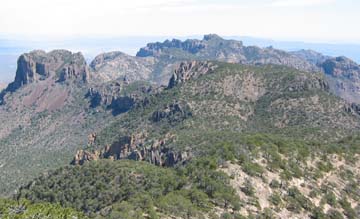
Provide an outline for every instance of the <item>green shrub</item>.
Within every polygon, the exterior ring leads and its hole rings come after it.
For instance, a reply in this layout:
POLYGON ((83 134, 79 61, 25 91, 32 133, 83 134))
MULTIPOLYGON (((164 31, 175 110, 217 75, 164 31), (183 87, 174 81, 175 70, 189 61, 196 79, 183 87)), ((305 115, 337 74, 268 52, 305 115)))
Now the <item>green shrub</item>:
POLYGON ((270 182, 269 186, 273 189, 276 189, 280 188, 280 182, 278 180, 274 179, 270 182))
POLYGON ((14 218, 18 219, 39 218, 37 219, 44 218, 58 219, 69 218, 74 218, 83 219, 87 218, 81 213, 74 210, 70 208, 64 208, 56 204, 52 204, 43 202, 37 203, 31 203, 30 201, 22 199, 18 201, 11 200, 7 199, 0 199, 0 218, 14 218))
POLYGON ((351 205, 346 198, 342 198, 344 199, 339 200, 339 203, 342 207, 344 211, 344 213, 347 217, 349 219, 353 219, 357 218, 357 214, 355 210, 351 207, 351 205))
POLYGON ((241 191, 245 193, 245 195, 252 197, 255 195, 255 188, 253 187, 251 182, 250 179, 245 179, 245 181, 243 187, 241 187, 241 191))
POLYGON ((344 219, 343 215, 338 211, 336 210, 330 209, 327 214, 327 217, 330 219, 344 219))
POLYGON ((324 213, 322 209, 318 207, 315 207, 312 212, 311 218, 314 219, 327 219, 327 217, 324 213))
POLYGON ((242 168, 244 172, 251 176, 253 176, 262 177, 262 176, 264 172, 264 168, 258 164, 256 163, 249 162, 245 162, 242 164, 242 168))
POLYGON ((324 196, 323 199, 324 197, 325 202, 331 206, 335 207, 337 203, 337 200, 335 195, 332 191, 328 191, 324 196))
POLYGON ((269 200, 273 205, 278 206, 282 203, 281 195, 280 197, 279 193, 273 193, 269 196, 269 200))

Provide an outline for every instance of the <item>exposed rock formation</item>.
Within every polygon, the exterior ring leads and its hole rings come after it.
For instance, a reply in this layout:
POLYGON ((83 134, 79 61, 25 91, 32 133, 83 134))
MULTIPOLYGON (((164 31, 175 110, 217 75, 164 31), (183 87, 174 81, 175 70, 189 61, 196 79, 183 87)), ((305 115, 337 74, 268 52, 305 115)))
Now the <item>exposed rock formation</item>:
POLYGON ((145 95, 152 93, 152 94, 160 92, 164 88, 151 86, 144 84, 141 87, 140 83, 134 90, 129 90, 129 86, 135 86, 124 82, 120 82, 114 81, 98 86, 90 87, 85 97, 89 99, 90 107, 95 108, 99 106, 102 106, 108 109, 112 110, 113 114, 116 115, 126 112, 132 108, 136 103, 141 104, 145 104, 146 100, 145 95))
POLYGON ((47 53, 41 50, 37 50, 32 52, 21 55, 18 60, 18 65, 14 82, 10 84, 7 89, 9 91, 14 91, 24 85, 35 82, 40 80, 44 80, 51 77, 59 81, 63 81, 73 79, 78 79, 79 81, 86 82, 89 77, 89 73, 88 68, 86 65, 86 61, 81 53, 71 53, 70 51, 62 50, 55 50, 51 52, 47 53))
POLYGON ((162 110, 155 111, 152 115, 151 117, 151 121, 155 122, 159 122, 165 120, 169 123, 172 124, 183 121, 184 120, 192 116, 189 105, 177 103, 173 103, 164 107, 162 110))
POLYGON ((318 52, 311 50, 304 50, 304 49, 302 50, 291 52, 290 53, 307 61, 315 65, 320 65, 325 61, 332 57, 326 56, 318 52))
POLYGON ((171 41, 167 40, 162 43, 150 43, 145 47, 141 49, 136 55, 140 57, 147 57, 151 56, 156 57, 166 56, 172 58, 179 58, 188 57, 193 59, 206 60, 215 60, 235 63, 239 63, 255 65, 262 64, 274 64, 283 65, 306 71, 319 71, 318 67, 295 55, 283 51, 270 48, 261 48, 254 46, 244 46, 241 41, 231 40, 226 40, 214 34, 204 35, 203 40, 187 40, 183 42, 175 39, 171 41), (173 52, 173 49, 177 49, 184 52, 184 54, 181 53, 177 54, 173 52))
POLYGON ((177 163, 182 162, 190 158, 191 153, 187 150, 181 152, 177 152, 173 151, 166 147, 166 143, 173 140, 174 136, 168 134, 163 138, 149 142, 147 139, 147 134, 143 133, 128 136, 124 136, 120 138, 110 146, 106 146, 100 150, 95 150, 91 152, 84 150, 78 150, 71 164, 76 165, 81 165, 86 162, 89 161, 101 159, 112 159, 110 160, 128 159, 144 161, 147 161, 156 165, 163 166, 172 166, 177 163))
POLYGON ((17 69, 15 79, 0 95, 0 102, 1 104, 6 93, 15 91, 21 87, 28 84, 49 79, 59 82, 69 81, 76 82, 87 82, 90 76, 86 61, 81 53, 71 53, 70 51, 62 50, 55 50, 48 53, 40 50, 37 50, 32 52, 21 55, 18 60, 17 65, 17 69))
POLYGON ((360 66, 356 63, 348 58, 341 56, 343 57, 338 57, 329 59, 322 63, 322 67, 324 70, 325 74, 331 75, 337 77, 343 77, 347 78, 351 80, 359 80, 360 72, 360 66))
POLYGON ((338 96, 339 96, 350 102, 360 103, 360 66, 353 61, 345 57, 339 57, 333 58, 327 60, 321 64, 321 66, 326 76, 328 83, 329 81, 331 91, 338 96))
POLYGON ((214 70, 217 66, 214 64, 210 62, 204 61, 194 61, 190 62, 184 62, 180 64, 179 68, 175 70, 169 82, 168 87, 168 88, 172 88, 177 85, 185 82, 191 79, 195 79, 202 75, 206 74, 214 70))
POLYGON ((158 42, 154 43, 150 43, 145 47, 140 49, 136 56, 141 57, 155 56, 159 56, 162 55, 162 51, 165 49, 174 48, 180 49, 190 53, 194 54, 198 52, 206 47, 206 44, 199 40, 187 40, 183 42, 180 40, 175 39, 171 40, 167 40, 162 43, 158 42))
POLYGON ((125 54, 121 52, 111 52, 105 53, 99 55, 92 61, 90 65, 91 69, 95 72, 95 76, 106 82, 108 81, 120 79, 121 80, 125 80, 128 82, 143 80, 149 80, 150 76, 154 69, 155 59, 151 57, 142 58, 140 57, 135 57, 125 54))
MULTIPOLYGON (((331 91, 336 95, 350 102, 360 103, 360 91, 359 66, 354 62, 344 57, 333 58, 311 50, 303 50, 292 52, 287 52, 269 47, 265 48, 261 48, 254 46, 244 46, 241 41, 231 40, 226 40, 214 34, 204 35, 203 40, 190 40, 182 41, 174 39, 175 40, 147 44, 147 46, 139 50, 137 57, 153 57, 163 62, 162 71, 154 71, 153 74, 158 82, 162 78, 171 78, 171 72, 163 66, 174 66, 174 63, 189 60, 214 60, 232 63, 239 63, 249 65, 262 65, 271 64, 288 66, 302 71, 311 72, 324 72, 331 91)), ((172 79, 177 79, 174 74, 172 79)), ((173 86, 172 81, 170 86, 173 86)))

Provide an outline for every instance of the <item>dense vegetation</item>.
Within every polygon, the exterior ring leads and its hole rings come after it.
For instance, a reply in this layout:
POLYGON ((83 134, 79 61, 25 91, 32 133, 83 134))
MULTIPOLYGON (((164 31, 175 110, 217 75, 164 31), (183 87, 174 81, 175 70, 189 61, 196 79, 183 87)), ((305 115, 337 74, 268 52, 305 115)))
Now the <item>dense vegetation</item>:
MULTIPOLYGON (((201 153, 183 165, 169 168, 160 167, 144 162, 125 160, 116 161, 104 160, 86 163, 81 166, 71 166, 58 169, 40 177, 21 189, 18 195, 18 199, 27 199, 34 202, 43 201, 58 203, 64 207, 70 207, 84 212, 88 216, 92 218, 161 218, 168 214, 183 218, 200 217, 212 212, 215 206, 225 210, 223 218, 241 218, 239 213, 228 215, 229 210, 236 212, 250 204, 260 209, 258 198, 253 180, 259 178, 271 187, 273 192, 269 197, 269 202, 274 208, 261 209, 256 215, 261 218, 273 215, 275 210, 284 208, 298 215, 304 211, 309 212, 314 218, 329 217, 323 209, 313 204, 310 198, 319 197, 323 206, 327 204, 335 209, 341 207, 349 218, 355 218, 356 213, 349 203, 348 199, 359 200, 360 188, 355 183, 359 176, 352 175, 345 169, 339 172, 344 181, 350 183, 342 192, 341 199, 334 195, 334 188, 329 184, 322 184, 321 187, 312 189, 309 196, 305 196, 297 187, 291 185, 292 179, 307 179, 314 182, 335 169, 328 157, 335 154, 345 158, 349 163, 355 162, 359 153, 358 138, 347 138, 333 144, 322 144, 315 142, 294 140, 271 135, 260 134, 250 135, 229 135, 219 132, 218 134, 228 138, 229 142, 204 146, 200 145, 201 153), (231 177, 218 169, 226 167, 229 161, 239 166, 248 177, 239 189, 250 199, 246 201, 241 200, 230 183, 231 177), (279 180, 266 181, 266 172, 276 173, 280 176, 279 180), (306 162, 313 160, 315 156, 319 157, 316 168, 310 167, 306 162), (261 158, 265 159, 265 163, 258 163, 261 158)), ((213 134, 213 138, 220 137, 213 134)), ((337 213, 330 211, 331 215, 337 213)), ((217 218, 215 213, 212 217, 217 218)))
POLYGON ((37 219, 42 219, 46 218, 57 219, 87 219, 82 213, 78 212, 70 208, 64 208, 57 204, 41 203, 36 203, 34 204, 29 201, 25 200, 21 200, 17 201, 6 199, 0 199, 0 218, 7 219, 30 219, 28 218, 37 219))
POLYGON ((234 194, 234 190, 228 186, 228 176, 215 170, 218 165, 210 159, 205 158, 192 161, 187 166, 176 168, 162 168, 147 163, 131 161, 107 161, 91 162, 84 165, 62 168, 50 173, 47 177, 43 176, 33 182, 28 186, 21 189, 19 197, 35 201, 45 201, 59 203, 63 206, 70 207, 83 211, 90 217, 105 216, 111 218, 143 218, 145 214, 157 219, 161 214, 186 217, 195 216, 200 212, 211 209, 215 205, 230 208, 238 208, 239 199, 234 194))

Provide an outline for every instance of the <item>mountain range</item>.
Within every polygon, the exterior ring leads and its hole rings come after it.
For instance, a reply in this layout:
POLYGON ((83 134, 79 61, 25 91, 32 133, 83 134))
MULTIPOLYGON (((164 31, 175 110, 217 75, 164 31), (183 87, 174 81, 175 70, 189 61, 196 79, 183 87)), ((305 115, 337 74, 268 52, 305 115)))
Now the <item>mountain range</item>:
MULTIPOLYGON (((359 155, 360 99, 359 88, 360 66, 349 58, 327 56, 312 50, 288 52, 270 47, 245 46, 241 41, 223 39, 215 34, 208 34, 201 39, 171 40, 147 44, 133 56, 117 51, 100 54, 88 65, 83 55, 64 50, 44 51, 38 50, 23 54, 18 59, 15 79, 0 94, 0 144, 0 193, 11 198, 4 201, 8 207, 0 208, 0 213, 12 215, 13 201, 27 200, 30 209, 39 202, 58 205, 70 209, 68 214, 92 218, 358 218, 360 210, 359 200, 360 188, 359 155)), ((30 212, 25 208, 20 213, 26 218, 30 212)))

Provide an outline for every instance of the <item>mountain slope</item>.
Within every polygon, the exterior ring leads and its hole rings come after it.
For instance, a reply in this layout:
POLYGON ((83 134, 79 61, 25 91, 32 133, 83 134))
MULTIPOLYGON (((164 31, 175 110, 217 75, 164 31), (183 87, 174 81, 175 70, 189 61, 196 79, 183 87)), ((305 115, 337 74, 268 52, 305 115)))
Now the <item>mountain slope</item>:
POLYGON ((147 160, 152 163, 170 166, 187 159, 191 154, 200 152, 202 148, 192 146, 197 145, 215 144, 219 141, 226 141, 228 135, 223 133, 250 133, 263 132, 301 139, 333 141, 352 134, 356 134, 360 123, 358 114, 354 107, 329 92, 328 86, 321 74, 312 74, 289 68, 271 65, 260 67, 254 67, 214 62, 195 62, 183 63, 170 81, 168 89, 154 95, 146 96, 128 112, 118 117, 104 129, 96 135, 96 139, 92 144, 92 148, 102 150, 94 152, 79 151, 73 163, 80 163, 88 159, 92 160, 103 157, 115 159, 124 158, 147 160))
POLYGON ((80 54, 60 50, 48 53, 37 51, 21 56, 15 80, 3 93, 0 108, 0 121, 5 125, 0 127, 0 189, 2 194, 16 194, 17 198, 60 203, 64 207, 71 207, 84 212, 88 217, 122 218, 189 218, 193 217, 216 218, 266 217, 329 218, 339 217, 356 218, 359 189, 356 183, 359 179, 358 166, 360 113, 359 106, 339 98, 330 79, 338 80, 357 78, 357 64, 345 58, 327 58, 323 63, 315 64, 322 56, 305 50, 296 55, 269 48, 244 47, 240 42, 224 40, 215 35, 206 35, 202 41, 167 41, 163 43, 150 44, 139 52, 138 57, 133 57, 117 52, 99 55, 89 68, 80 54), (207 59, 219 59, 227 62, 211 61, 207 59), (309 67, 321 69, 313 73, 309 67), (122 161, 126 159, 149 162, 122 161), (166 81, 166 86, 158 86, 166 81), (51 170, 40 176, 43 171, 51 170))
POLYGON ((0 120, 3 125, 0 128, 0 168, 2 173, 0 177, 0 194, 11 194, 16 188, 24 182, 45 170, 58 167, 67 164, 72 155, 80 145, 86 145, 88 134, 101 128, 111 116, 110 112, 94 114, 89 108, 89 104, 85 96, 88 89, 90 76, 85 60, 80 53, 73 53, 62 50, 56 50, 51 52, 36 51, 20 56, 15 79, 1 94, 2 100, 0 107, 0 120))
POLYGON ((84 211, 91 218, 158 218, 241 218, 246 217, 269 218, 358 218, 355 208, 359 208, 358 196, 359 188, 356 183, 360 176, 358 158, 359 150, 357 137, 344 138, 344 136, 358 134, 359 116, 349 104, 329 92, 329 88, 322 75, 303 72, 290 68, 270 65, 255 67, 227 63, 194 61, 181 64, 172 77, 167 88, 159 93, 145 95, 132 109, 120 115, 102 131, 93 136, 87 150, 78 151, 72 164, 82 164, 59 169, 41 177, 21 188, 17 196, 35 201, 61 202, 64 207, 71 207, 84 211), (143 160, 156 165, 139 162, 143 160), (139 160, 129 162, 123 159, 139 160))
MULTIPOLYGON (((296 52, 287 52, 269 47, 265 48, 261 48, 254 46, 244 46, 241 41, 230 40, 226 40, 214 34, 204 35, 203 40, 191 40, 181 41, 175 39, 171 41, 167 40, 162 43, 150 43, 145 47, 140 49, 136 56, 141 57, 154 57, 165 62, 162 66, 166 66, 166 63, 174 63, 175 61, 194 60, 214 60, 233 63, 238 63, 250 65, 258 65, 271 64, 282 65, 308 72, 322 72, 327 76, 326 79, 329 83, 332 92, 336 95, 341 97, 350 102, 360 103, 360 99, 358 89, 359 85, 358 80, 360 73, 358 64, 346 58, 347 61, 340 61, 345 59, 340 57, 334 58, 323 55, 314 51, 307 50, 303 50, 296 52), (338 67, 336 75, 329 72, 329 63, 338 67), (351 73, 356 80, 350 80, 346 77, 351 73)), ((159 72, 154 72, 154 81, 164 83, 163 78, 169 78, 172 71, 161 71, 159 72)))

